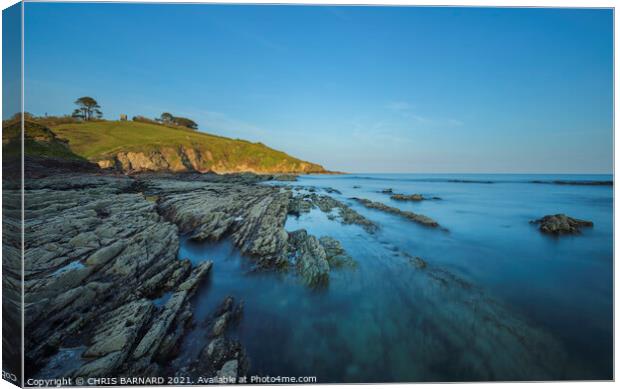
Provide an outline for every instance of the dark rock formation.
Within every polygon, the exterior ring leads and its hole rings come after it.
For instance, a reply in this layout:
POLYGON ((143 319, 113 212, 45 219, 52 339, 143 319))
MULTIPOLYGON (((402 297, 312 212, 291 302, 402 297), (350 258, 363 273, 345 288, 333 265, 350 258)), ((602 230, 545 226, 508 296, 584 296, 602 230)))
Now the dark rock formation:
POLYGON ((359 198, 352 198, 368 208, 380 210, 389 213, 404 217, 412 221, 423 225, 429 227, 439 227, 439 224, 434 220, 427 216, 407 211, 403 211, 397 208, 388 206, 382 203, 372 201, 367 199, 359 198))
POLYGON ((72 174, 71 176, 57 175, 26 181, 25 202, 25 298, 26 302, 25 329, 29 335, 26 340, 26 372, 29 377, 43 366, 62 347, 85 346, 81 362, 74 370, 67 372, 67 376, 109 377, 119 374, 139 375, 156 374, 174 356, 192 316, 189 300, 199 284, 209 273, 211 261, 192 268, 188 261, 178 261, 177 254, 179 244, 177 227, 165 221, 155 210, 155 205, 136 192, 133 180, 128 177, 96 174, 72 174), (151 300, 164 292, 172 293, 164 307, 157 308, 151 300))
POLYGON ((239 322, 243 309, 243 303, 235 304, 233 297, 228 296, 212 314, 205 324, 207 328, 205 340, 206 345, 200 352, 197 359, 188 366, 182 366, 183 373, 193 377, 196 383, 198 377, 212 377, 234 383, 238 378, 247 374, 249 363, 246 353, 241 344, 227 335, 227 331, 239 322))
POLYGON ((329 214, 328 219, 337 220, 346 225, 355 224, 364 228, 367 232, 372 233, 378 229, 377 225, 352 209, 347 205, 329 196, 320 195, 313 193, 306 195, 301 194, 291 197, 289 204, 289 214, 298 215, 309 212, 314 208, 318 208, 323 212, 329 214), (337 208, 338 215, 334 215, 332 211, 337 208))
MULTIPOLYGON (((28 333, 26 348, 26 372, 29 377, 42 370, 47 374, 59 374, 48 362, 60 351, 69 348, 79 351, 81 357, 71 369, 61 373, 66 376, 108 377, 117 375, 142 376, 161 376, 176 357, 189 328, 195 325, 190 300, 201 282, 208 277, 213 263, 206 261, 194 267, 188 260, 178 260, 179 232, 188 233, 196 240, 230 238, 239 249, 253 258, 260 267, 294 270, 305 283, 313 287, 327 284, 331 264, 336 267, 352 261, 336 240, 326 237, 320 240, 302 230, 290 234, 283 228, 291 202, 291 190, 256 184, 264 179, 244 174, 223 177, 209 174, 145 174, 134 178, 108 173, 56 173, 26 180, 25 208, 25 329, 28 333)), ((238 318, 241 309, 228 301, 209 324, 209 338, 200 360, 202 365, 193 367, 195 373, 221 375, 246 374, 247 362, 240 343, 225 337, 225 329, 238 318)), ((342 211, 343 222, 370 223, 344 205, 335 202, 342 211)), ((325 209, 329 200, 324 199, 320 202, 325 209)), ((19 188, 7 189, 19 195, 19 188)), ((11 274, 4 275, 11 283, 11 274)))
POLYGON ((557 235, 564 234, 576 234, 580 233, 580 227, 592 227, 593 223, 590 221, 572 218, 564 214, 557 214, 555 215, 547 215, 540 219, 533 221, 530 223, 539 224, 539 229, 544 233, 557 235))
POLYGON ((331 237, 327 236, 324 236, 319 239, 319 243, 323 246, 326 254, 326 259, 329 264, 331 268, 348 267, 356 267, 358 263, 354 261, 352 257, 348 255, 344 249, 339 241, 331 237))
POLYGON ((154 178, 149 180, 142 180, 146 194, 158 196, 157 206, 161 214, 168 220, 177 225, 182 233, 189 233, 194 240, 218 240, 225 236, 230 236, 235 245, 244 253, 255 258, 259 265, 267 267, 276 266, 286 263, 286 243, 288 236, 284 229, 289 203, 290 191, 268 186, 218 183, 205 181, 154 178))
POLYGON ((324 248, 316 237, 310 235, 304 230, 300 230, 289 233, 289 259, 306 284, 312 287, 324 286, 328 283, 330 267, 327 259, 327 255, 324 248))

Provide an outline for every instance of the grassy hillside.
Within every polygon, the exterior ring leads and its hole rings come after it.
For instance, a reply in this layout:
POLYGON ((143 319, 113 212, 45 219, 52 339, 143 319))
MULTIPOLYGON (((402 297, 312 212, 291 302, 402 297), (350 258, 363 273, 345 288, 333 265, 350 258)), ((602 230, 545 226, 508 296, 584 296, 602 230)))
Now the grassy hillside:
POLYGON ((261 144, 217 136, 187 129, 173 128, 162 125, 127 121, 94 121, 88 122, 61 124, 50 128, 59 138, 66 141, 73 152, 105 167, 115 166, 127 171, 156 170, 168 170, 177 171, 190 170, 224 172, 253 171, 259 173, 289 172, 308 173, 325 171, 322 166, 300 160, 261 144))
MULTIPOLYGON (((73 160, 84 160, 86 159, 72 152, 66 143, 58 139, 52 131, 43 125, 29 121, 25 121, 24 126, 25 130, 24 143, 25 154, 29 156, 43 157, 73 160)), ((21 121, 15 121, 3 126, 3 150, 4 156, 9 158, 16 157, 20 157, 21 151, 21 121)))

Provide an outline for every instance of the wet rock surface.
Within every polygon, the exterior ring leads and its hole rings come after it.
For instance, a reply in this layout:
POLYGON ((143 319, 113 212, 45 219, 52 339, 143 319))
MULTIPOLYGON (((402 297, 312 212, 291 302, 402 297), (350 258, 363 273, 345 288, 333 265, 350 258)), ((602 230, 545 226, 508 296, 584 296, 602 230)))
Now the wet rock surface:
POLYGON ((178 226, 181 233, 189 234, 193 240, 201 241, 208 240, 216 241, 225 236, 230 236, 235 245, 245 254, 255 258, 257 265, 264 267, 280 266, 286 262, 287 233, 284 229, 288 208, 290 191, 274 187, 244 184, 234 184, 208 181, 206 176, 201 180, 191 180, 156 178, 140 181, 147 195, 157 195, 157 209, 164 217, 178 226))
POLYGON ((426 199, 423 195, 419 194, 413 194, 409 195, 401 194, 394 194, 390 196, 391 199, 399 201, 421 201, 426 199))
POLYGON ((61 174, 26 181, 25 202, 25 298, 26 302, 25 329, 28 333, 26 348, 26 376, 35 375, 59 350, 74 347, 84 349, 74 369, 66 372, 67 376, 109 377, 118 374, 146 375, 159 372, 175 354, 176 348, 192 318, 190 298, 198 286, 208 275, 212 264, 207 261, 193 268, 189 262, 177 260, 178 228, 157 214, 154 203, 146 201, 142 193, 137 192, 134 180, 124 176, 93 174, 61 174), (156 307, 152 299, 165 292, 172 296, 163 307, 156 307))
POLYGON ((239 341, 228 335, 230 329, 237 325, 243 313, 243 302, 236 304, 233 296, 228 296, 221 302, 219 306, 201 326, 205 329, 204 346, 195 361, 181 368, 181 373, 189 375, 197 382, 198 377, 211 377, 229 382, 235 382, 238 378, 247 374, 249 366, 249 361, 245 351, 239 341))
POLYGON ((378 229, 377 225, 357 212, 347 205, 329 196, 311 193, 309 194, 298 194, 291 197, 289 204, 289 214, 298 216, 303 213, 308 213, 314 208, 318 208, 323 212, 328 214, 328 218, 332 220, 337 220, 346 225, 356 224, 362 227, 369 233, 373 233, 378 229), (332 213, 337 209, 337 214, 332 213))
POLYGON ((330 267, 327 259, 327 255, 324 248, 316 237, 310 235, 304 230, 300 230, 289 233, 289 260, 307 285, 314 287, 327 285, 328 284, 330 267))
POLYGON ((582 227, 593 227, 593 223, 591 221, 576 219, 563 214, 557 214, 553 215, 547 215, 540 219, 532 221, 533 224, 538 224, 541 232, 554 235, 571 234, 579 234, 582 227))
POLYGON ((331 237, 327 236, 324 236, 319 239, 319 243, 323 246, 326 255, 326 259, 329 264, 331 268, 350 267, 356 267, 357 263, 344 249, 339 241, 331 237))
POLYGON ((367 199, 359 198, 352 198, 361 204, 368 208, 375 209, 407 218, 409 220, 423 225, 427 227, 433 227, 431 228, 439 227, 439 223, 427 216, 407 211, 404 211, 394 207, 388 206, 384 204, 379 202, 375 202, 367 199))

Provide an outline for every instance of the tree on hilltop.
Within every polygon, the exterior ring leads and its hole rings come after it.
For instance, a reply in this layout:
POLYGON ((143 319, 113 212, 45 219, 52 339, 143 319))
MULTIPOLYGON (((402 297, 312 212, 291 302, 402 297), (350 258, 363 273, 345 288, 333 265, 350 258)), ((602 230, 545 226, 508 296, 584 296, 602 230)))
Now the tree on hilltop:
POLYGON ((171 114, 167 112, 163 112, 165 113, 162 113, 159 119, 162 123, 167 124, 173 124, 174 116, 171 114))
POLYGON ((175 117, 173 122, 177 125, 191 129, 192 129, 196 130, 198 127, 197 123, 190 119, 182 117, 175 117))
POLYGON ((157 120, 163 124, 170 125, 174 125, 184 127, 195 130, 198 129, 198 124, 192 120, 188 118, 181 117, 177 117, 167 112, 163 112, 157 120))
POLYGON ((91 97, 86 96, 78 98, 74 103, 79 107, 73 111, 72 116, 76 118, 80 118, 84 120, 91 120, 95 118, 102 118, 102 112, 100 109, 101 107, 95 99, 91 97))

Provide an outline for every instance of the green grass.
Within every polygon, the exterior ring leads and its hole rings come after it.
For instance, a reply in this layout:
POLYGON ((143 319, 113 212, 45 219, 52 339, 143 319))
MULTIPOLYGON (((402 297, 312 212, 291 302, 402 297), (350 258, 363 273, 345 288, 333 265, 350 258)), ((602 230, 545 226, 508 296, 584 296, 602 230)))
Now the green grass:
MULTIPOLYGON (((182 146, 200 151, 203 155, 208 153, 212 156, 213 164, 221 163, 227 166, 235 166, 244 165, 266 169, 277 169, 282 166, 293 166, 305 162, 290 156, 283 152, 272 149, 260 143, 256 143, 223 137, 187 129, 166 127, 162 125, 129 121, 92 121, 94 122, 67 123, 51 127, 52 131, 61 139, 66 140, 73 152, 92 161, 96 161, 111 158, 119 152, 141 152, 146 154, 168 148, 178 149, 182 146)), ((311 164, 313 171, 324 171, 320 165, 311 164)))
MULTIPOLYGON (((24 145, 25 154, 31 156, 48 157, 75 160, 83 160, 86 159, 72 152, 70 148, 63 142, 57 139, 54 133, 44 126, 30 121, 25 121, 24 126, 25 130, 24 145)), ((20 156, 21 152, 21 125, 20 121, 16 121, 3 127, 3 152, 5 156, 11 158, 20 156)))

